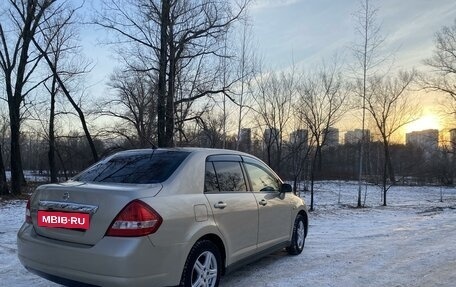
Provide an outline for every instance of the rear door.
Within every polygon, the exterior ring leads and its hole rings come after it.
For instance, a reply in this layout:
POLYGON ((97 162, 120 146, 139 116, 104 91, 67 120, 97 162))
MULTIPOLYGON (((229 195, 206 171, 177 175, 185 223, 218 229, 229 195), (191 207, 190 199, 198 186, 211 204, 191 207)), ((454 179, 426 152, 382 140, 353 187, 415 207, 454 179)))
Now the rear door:
POLYGON ((245 160, 244 165, 256 200, 259 206, 259 221, 258 244, 258 249, 264 249, 289 240, 291 232, 291 221, 292 205, 286 194, 280 192, 281 182, 277 176, 267 167, 262 163, 252 158, 244 157, 245 160))
POLYGON ((205 194, 210 204, 217 225, 227 244, 228 253, 228 264, 243 258, 254 253, 256 250, 258 231, 258 208, 255 197, 247 188, 244 172, 240 160, 240 156, 228 155, 230 156, 221 155, 223 156, 210 156, 206 162, 205 183, 205 194))

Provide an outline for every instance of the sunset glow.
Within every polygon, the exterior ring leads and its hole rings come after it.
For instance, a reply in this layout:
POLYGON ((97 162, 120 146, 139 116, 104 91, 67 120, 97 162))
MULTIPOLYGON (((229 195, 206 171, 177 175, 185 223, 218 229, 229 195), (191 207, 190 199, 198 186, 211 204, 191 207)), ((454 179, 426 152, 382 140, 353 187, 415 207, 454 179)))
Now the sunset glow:
POLYGON ((429 114, 430 115, 425 115, 413 122, 405 126, 406 132, 408 133, 414 131, 419 131, 429 129, 440 129, 440 118, 435 115, 429 114))

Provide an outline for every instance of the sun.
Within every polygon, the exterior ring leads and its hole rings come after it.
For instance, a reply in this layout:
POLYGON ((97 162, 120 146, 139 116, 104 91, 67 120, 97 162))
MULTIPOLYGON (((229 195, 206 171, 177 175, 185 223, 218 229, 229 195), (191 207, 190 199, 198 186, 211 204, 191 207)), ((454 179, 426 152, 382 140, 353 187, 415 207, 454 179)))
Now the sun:
POLYGON ((406 125, 405 128, 406 132, 409 133, 413 131, 418 131, 430 129, 435 129, 439 130, 440 128, 440 118, 435 115, 431 114, 429 114, 423 116, 416 120, 406 125))

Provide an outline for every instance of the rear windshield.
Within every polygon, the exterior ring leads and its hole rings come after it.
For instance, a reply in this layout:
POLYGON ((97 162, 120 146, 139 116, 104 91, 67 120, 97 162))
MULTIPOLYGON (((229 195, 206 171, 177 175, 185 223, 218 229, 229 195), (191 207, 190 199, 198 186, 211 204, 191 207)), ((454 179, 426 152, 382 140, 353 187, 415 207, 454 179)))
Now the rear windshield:
POLYGON ((151 151, 128 153, 122 153, 101 161, 87 169, 72 179, 83 182, 103 182, 122 183, 145 184, 159 183, 165 181, 177 168, 188 155, 188 152, 178 151, 151 150, 151 151))

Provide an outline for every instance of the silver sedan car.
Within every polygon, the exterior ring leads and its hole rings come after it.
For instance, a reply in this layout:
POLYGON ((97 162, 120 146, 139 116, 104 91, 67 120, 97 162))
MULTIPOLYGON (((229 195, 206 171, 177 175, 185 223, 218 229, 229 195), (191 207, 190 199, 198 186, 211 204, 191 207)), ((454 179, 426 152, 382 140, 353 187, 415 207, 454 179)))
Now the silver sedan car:
POLYGON ((66 183, 41 185, 32 195, 27 205, 25 222, 19 231, 17 240, 19 260, 28 270, 52 281, 69 286, 85 284, 99 286, 218 286, 221 275, 271 252, 284 248, 291 254, 296 255, 302 252, 308 228, 308 215, 305 203, 291 192, 291 186, 282 182, 278 176, 263 162, 249 154, 226 150, 187 148, 134 150, 117 153, 93 165, 66 183))

